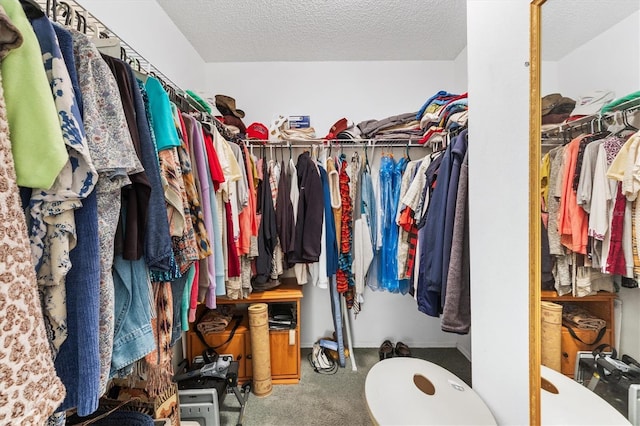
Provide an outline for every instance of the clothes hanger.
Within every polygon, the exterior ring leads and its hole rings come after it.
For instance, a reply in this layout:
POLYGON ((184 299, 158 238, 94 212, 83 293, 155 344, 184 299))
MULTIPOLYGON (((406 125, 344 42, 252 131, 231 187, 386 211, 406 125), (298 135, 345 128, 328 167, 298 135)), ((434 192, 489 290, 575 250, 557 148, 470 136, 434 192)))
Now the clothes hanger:
POLYGON ((613 116, 614 122, 613 126, 617 125, 616 130, 611 135, 613 136, 622 137, 628 132, 634 132, 634 133, 638 131, 638 129, 629 123, 626 116, 626 111, 616 111, 613 116))
POLYGON ((128 61, 129 64, 134 71, 142 72, 141 71, 141 67, 139 59, 135 58, 129 58, 128 61))
MULTIPOLYGON (((86 16, 82 15, 81 15, 77 12, 76 11, 75 15, 77 23, 76 25, 76 29, 84 34, 88 33, 87 32, 87 20, 86 16)), ((138 61, 138 65, 140 65, 140 61, 138 61)))
POLYGON ((366 170, 370 173, 370 169, 368 155, 368 144, 364 146, 365 161, 364 165, 366 170))
MULTIPOLYGON (((64 22, 65 27, 66 26, 70 26, 75 14, 75 11, 68 2, 61 1, 59 2, 58 3, 57 8, 62 8, 63 10, 61 17, 65 18, 64 22)), ((57 9, 54 15, 54 16, 57 15, 57 9)))
POLYGON ((358 151, 356 150, 352 156, 351 161, 353 163, 360 163, 360 157, 358 151))
POLYGON ((411 139, 410 138, 407 142, 405 149, 405 156, 408 161, 412 161, 411 160, 409 152, 409 149, 411 141, 411 139))
POLYGON ((589 142, 599 140, 611 134, 611 132, 607 130, 602 131, 601 121, 601 117, 594 117, 590 122, 590 129, 589 138, 590 138, 589 142), (599 122, 598 129, 596 129, 596 122, 599 122))
POLYGON ((46 7, 45 14, 49 17, 55 22, 57 22, 57 10, 58 4, 57 0, 47 0, 46 3, 46 7))
POLYGON ((632 125, 629 121, 627 113, 628 113, 628 110, 625 110, 622 115, 623 117, 623 122, 628 130, 638 131, 639 129, 632 125))

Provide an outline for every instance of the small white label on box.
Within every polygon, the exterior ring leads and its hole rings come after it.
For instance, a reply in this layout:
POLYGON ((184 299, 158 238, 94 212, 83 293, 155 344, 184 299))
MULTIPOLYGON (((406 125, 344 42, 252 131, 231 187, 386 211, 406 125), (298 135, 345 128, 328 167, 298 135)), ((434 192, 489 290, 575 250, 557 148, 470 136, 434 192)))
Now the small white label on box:
POLYGON ((294 329, 290 329, 289 332, 289 345, 291 346, 295 345, 296 341, 296 336, 295 331, 294 329))

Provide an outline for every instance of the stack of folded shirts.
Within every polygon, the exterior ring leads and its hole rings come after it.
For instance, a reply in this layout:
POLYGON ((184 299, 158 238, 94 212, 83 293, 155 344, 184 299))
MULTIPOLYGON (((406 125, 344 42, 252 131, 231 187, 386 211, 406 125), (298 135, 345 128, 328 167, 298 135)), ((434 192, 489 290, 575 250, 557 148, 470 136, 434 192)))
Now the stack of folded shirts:
POLYGON ((589 311, 581 307, 566 302, 563 306, 562 319, 563 325, 582 329, 599 331, 606 326, 606 321, 598 317, 589 311))
POLYGON ((423 133, 419 126, 419 123, 416 119, 408 122, 386 128, 379 131, 375 134, 374 139, 381 140, 392 140, 397 139, 416 140, 421 138, 423 133))
POLYGON ((467 93, 459 94, 452 94, 444 91, 440 91, 429 99, 422 107, 416 117, 419 121, 419 126, 422 133, 422 137, 419 142, 424 144, 435 145, 443 142, 447 133, 457 128, 466 126, 468 118, 468 104, 467 93))
POLYGON ((382 120, 367 120, 360 122, 357 126, 363 138, 373 138, 375 137, 382 138, 383 135, 390 139, 393 133, 402 133, 415 130, 418 124, 416 118, 416 113, 405 113, 388 117, 382 120))
POLYGON ((282 129, 280 132, 282 139, 289 141, 314 141, 321 140, 316 137, 315 129, 312 126, 307 128, 287 129, 282 129))

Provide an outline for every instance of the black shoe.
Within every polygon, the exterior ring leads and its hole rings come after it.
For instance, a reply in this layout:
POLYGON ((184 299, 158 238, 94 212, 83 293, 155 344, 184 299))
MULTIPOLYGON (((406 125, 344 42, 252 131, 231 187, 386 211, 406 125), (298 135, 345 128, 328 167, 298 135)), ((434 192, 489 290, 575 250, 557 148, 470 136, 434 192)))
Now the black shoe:
POLYGON ((409 347, 405 344, 401 342, 397 342, 395 348, 395 355, 399 357, 411 357, 411 351, 409 347))
POLYGON ((379 356, 380 360, 382 360, 393 357, 393 345, 389 340, 385 340, 382 344, 379 349, 379 356))

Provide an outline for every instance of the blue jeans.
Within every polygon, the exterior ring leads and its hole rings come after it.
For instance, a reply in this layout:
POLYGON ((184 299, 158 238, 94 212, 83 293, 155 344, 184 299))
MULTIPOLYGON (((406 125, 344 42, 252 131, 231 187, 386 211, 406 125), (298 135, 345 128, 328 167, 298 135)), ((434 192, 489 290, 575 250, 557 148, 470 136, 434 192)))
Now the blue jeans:
POLYGON ((151 291, 149 273, 144 258, 134 261, 124 260, 121 255, 114 256, 113 275, 115 294, 115 318, 113 351, 110 376, 114 376, 117 371, 144 357, 155 349, 155 341, 151 324, 151 307, 153 303, 153 295, 151 291))

